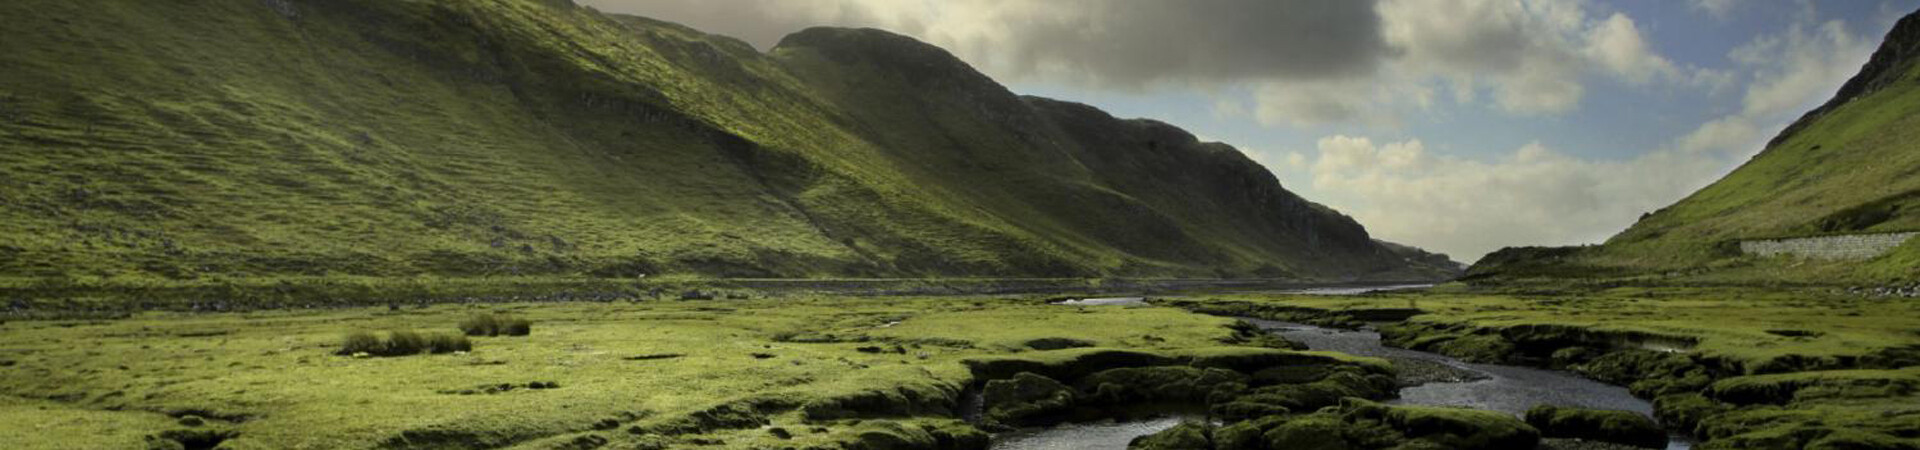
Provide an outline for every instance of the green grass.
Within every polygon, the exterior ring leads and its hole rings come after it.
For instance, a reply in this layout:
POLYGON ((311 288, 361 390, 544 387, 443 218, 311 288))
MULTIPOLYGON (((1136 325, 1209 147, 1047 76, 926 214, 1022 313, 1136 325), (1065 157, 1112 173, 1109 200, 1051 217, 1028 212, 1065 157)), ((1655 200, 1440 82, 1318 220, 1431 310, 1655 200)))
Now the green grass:
POLYGON ((179 428, 174 419, 162 414, 143 411, 106 411, 98 409, 72 406, 61 402, 7 396, 0 398, 0 420, 4 420, 8 428, 6 441, 11 446, 22 448, 145 448, 147 436, 160 430, 179 428))
MULTIPOLYGON (((806 419, 860 413, 872 405, 907 404, 950 395, 975 377, 965 360, 994 359, 1071 368, 1082 358, 1119 349, 1151 356, 1227 365, 1264 358, 1310 361, 1347 361, 1341 356, 1222 346, 1231 320, 1154 307, 1067 307, 981 297, 910 299, 807 299, 581 304, 438 305, 425 307, 207 314, 150 313, 114 321, 11 321, 0 325, 1 357, 12 364, 0 372, 0 394, 9 399, 0 413, 18 419, 0 422, 0 448, 63 448, 95 442, 108 449, 153 433, 185 428, 167 414, 206 416, 209 428, 239 433, 226 444, 235 449, 370 447, 397 439, 445 439, 465 445, 540 447, 593 435, 627 443, 656 439, 720 438, 728 448, 837 442, 871 430, 839 420, 806 419), (522 338, 478 338, 471 352, 386 358, 337 356, 343 329, 453 330, 460 321, 482 312, 513 314, 540 323, 540 331, 522 338), (793 433, 792 441, 780 439, 755 426, 742 429, 702 427, 688 419, 722 405, 776 405, 764 419, 793 433), (1022 343, 1047 337, 1081 339, 1099 347, 1038 352, 1022 343), (560 387, 485 392, 490 385, 549 383, 560 387), (626 429, 666 430, 693 423, 692 433, 636 435, 626 429), (836 337, 828 342, 796 342, 777 338, 799 334, 836 337), (905 353, 857 351, 876 344, 903 346, 905 353)), ((930 413, 901 421, 953 421, 930 413)))
MULTIPOLYGON (((261 1, 135 2, 94 6, 35 0, 0 5, 10 25, 0 35, 0 175, 0 277, 14 284, 138 287, 315 280, 451 280, 532 277, 629 281, 644 275, 799 278, 972 276, 1055 277, 1117 276, 1422 277, 1438 272, 1381 252, 1355 223, 1285 192, 1265 171, 1229 148, 1199 144, 1183 133, 1104 118, 1087 125, 1137 137, 1124 143, 1090 142, 1058 129, 1069 117, 1048 114, 986 80, 956 92, 929 92, 886 79, 895 67, 827 64, 790 48, 764 55, 737 41, 647 19, 606 15, 560 2, 517 0, 397 2, 359 1, 294 4, 288 17, 261 1), (850 101, 844 88, 819 79, 822 72, 876 81, 871 102, 850 101), (994 122, 999 112, 1037 119, 1024 125, 994 122), (1306 245, 1302 226, 1336 246, 1306 245), (996 103, 995 111, 970 109, 974 97, 996 103), (1151 146, 1157 159, 1134 161, 1151 146)), ((900 57, 959 62, 930 47, 880 49, 900 57)), ((861 51, 858 41, 821 43, 861 51)))

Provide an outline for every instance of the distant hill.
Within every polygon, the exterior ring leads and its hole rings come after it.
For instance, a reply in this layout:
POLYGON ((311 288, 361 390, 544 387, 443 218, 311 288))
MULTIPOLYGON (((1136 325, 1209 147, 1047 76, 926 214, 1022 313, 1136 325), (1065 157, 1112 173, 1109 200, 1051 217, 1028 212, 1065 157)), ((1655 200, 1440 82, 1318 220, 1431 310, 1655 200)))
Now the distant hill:
POLYGON ((1920 230, 1920 62, 1920 13, 1901 18, 1860 72, 1843 85, 1833 99, 1797 120, 1769 142, 1766 149, 1730 174, 1673 205, 1651 213, 1603 245, 1581 249, 1508 249, 1486 257, 1471 270, 1480 277, 1502 276, 1597 274, 1613 276, 1656 275, 1710 281, 1778 280, 1787 282, 1840 283, 1920 281, 1920 242, 1910 242, 1875 260, 1863 262, 1830 262, 1795 260, 1765 260, 1741 256, 1736 242, 1751 239, 1920 230))
POLYGON ((82 2, 29 0, 0 2, 0 157, 0 280, 190 280, 216 278, 555 275, 629 278, 649 273, 729 277, 1252 277, 1331 281, 1443 278, 1455 272, 1446 257, 1375 241, 1355 220, 1286 191, 1269 172, 1228 145, 1203 142, 1164 122, 1117 119, 1089 106, 1016 95, 939 48, 884 31, 820 28, 795 33, 766 54, 734 39, 645 18, 604 14, 563 1, 218 0, 187 2, 82 2))

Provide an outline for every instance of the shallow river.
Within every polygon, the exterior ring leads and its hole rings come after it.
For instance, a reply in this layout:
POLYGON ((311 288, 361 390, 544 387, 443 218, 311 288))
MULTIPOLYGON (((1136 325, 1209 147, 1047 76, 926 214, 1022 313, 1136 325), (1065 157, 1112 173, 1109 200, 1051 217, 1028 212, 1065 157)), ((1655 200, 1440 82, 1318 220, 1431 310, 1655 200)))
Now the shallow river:
MULTIPOLYGON (((1589 380, 1570 373, 1512 366, 1468 363, 1437 354, 1387 347, 1380 344, 1378 333, 1371 331, 1351 331, 1256 319, 1246 320, 1314 349, 1393 359, 1404 366, 1408 362, 1447 366, 1475 381, 1435 382, 1401 389, 1399 398, 1387 403, 1404 404, 1459 406, 1508 412, 1519 415, 1529 408, 1540 404, 1633 411, 1651 417, 1651 404, 1630 395, 1626 389, 1589 380)), ((996 438, 992 448, 996 450, 1075 450, 1122 449, 1135 437, 1153 433, 1176 425, 1182 420, 1176 416, 1148 420, 1066 425, 1005 434, 996 438)), ((1139 304, 1139 299, 1090 299, 1080 305, 1114 305, 1139 304)), ((1675 436, 1668 445, 1669 450, 1689 450, 1692 445, 1681 436, 1675 436)), ((1344 291, 1325 294, 1339 295, 1357 293, 1344 291)))

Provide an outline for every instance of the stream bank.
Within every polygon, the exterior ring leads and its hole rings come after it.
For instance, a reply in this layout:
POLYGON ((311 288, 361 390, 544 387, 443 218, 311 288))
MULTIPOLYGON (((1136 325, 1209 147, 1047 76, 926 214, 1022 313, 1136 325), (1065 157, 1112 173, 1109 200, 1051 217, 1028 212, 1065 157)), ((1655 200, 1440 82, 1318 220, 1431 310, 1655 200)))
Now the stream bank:
MULTIPOLYGON (((1472 408, 1519 416, 1538 404, 1627 411, 1642 416, 1652 416, 1652 405, 1631 395, 1625 388, 1611 386, 1562 372, 1492 364, 1476 364, 1433 353, 1382 346, 1381 335, 1369 329, 1350 330, 1263 319, 1241 317, 1261 331, 1304 349, 1386 359, 1395 366, 1394 391, 1387 394, 1386 406, 1335 404, 1346 414, 1376 415, 1382 419, 1409 412, 1452 414, 1452 410, 1394 410, 1394 406, 1443 406, 1472 408)), ((1172 439, 1172 443, 1146 444, 1179 446, 1182 433, 1191 434, 1179 416, 1163 416, 1144 419, 1065 424, 1004 434, 995 438, 993 450, 1069 450, 1122 447, 1138 437, 1147 441, 1172 439)), ((1540 448, 1561 449, 1597 449, 1622 448, 1612 444, 1548 438, 1540 448)), ((1141 305, 1143 298, 1108 298, 1066 301, 1059 304, 1075 306, 1141 305)), ((1417 312, 1389 310, 1368 315, 1365 319, 1402 320, 1417 312)), ((1288 314, 1309 319, 1329 319, 1326 315, 1304 310, 1286 310, 1288 314)), ((1666 449, 1690 449, 1690 441, 1673 435, 1666 449)), ((1321 321, 1332 324, 1365 323, 1359 318, 1348 316, 1321 321)), ((1370 291, 1362 288, 1317 294, 1348 295, 1370 291)), ((1206 440, 1212 442, 1215 431, 1208 426, 1206 440)), ((1481 422, 1461 420, 1484 428, 1481 422)), ((1496 421, 1490 429, 1498 429, 1502 424, 1496 421)), ((1317 409, 1293 409, 1302 413, 1317 409)), ((1235 419, 1258 419, 1257 415, 1235 419)))
MULTIPOLYGON (((1806 307, 1807 302, 1791 294, 1764 292, 1796 308, 1788 320, 1754 316, 1738 310, 1702 311, 1702 305, 1736 308, 1762 302, 1741 297, 1750 291, 1695 291, 1653 294, 1629 293, 1601 298, 1432 294, 1388 295, 1345 301, 1290 298, 1206 301, 1183 299, 1158 300, 1154 303, 1217 316, 1255 317, 1351 330, 1376 327, 1382 343, 1396 350, 1446 355, 1464 363, 1553 369, 1621 387, 1639 399, 1651 399, 1651 412, 1669 428, 1698 439, 1702 449, 1920 449, 1920 391, 1920 345, 1880 345, 1872 331, 1880 322, 1851 313, 1806 307), (1837 323, 1842 326, 1817 332, 1819 323, 1837 323), (1693 322, 1673 322, 1672 317, 1686 317, 1693 322)), ((1420 396, 1415 388, 1402 396, 1420 396)))

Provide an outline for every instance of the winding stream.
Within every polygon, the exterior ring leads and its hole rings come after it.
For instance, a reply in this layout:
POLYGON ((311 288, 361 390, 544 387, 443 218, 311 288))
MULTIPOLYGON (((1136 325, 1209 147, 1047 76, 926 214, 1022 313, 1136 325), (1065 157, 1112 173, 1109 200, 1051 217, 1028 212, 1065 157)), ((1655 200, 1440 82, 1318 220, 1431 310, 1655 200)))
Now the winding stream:
MULTIPOLYGON (((1250 318, 1245 320, 1313 349, 1390 359, 1403 369, 1429 372, 1421 385, 1402 388, 1398 398, 1387 402, 1395 404, 1457 406, 1500 411, 1521 415, 1527 409, 1540 404, 1631 411, 1651 417, 1652 409, 1649 402, 1633 397, 1625 388, 1592 381, 1570 373, 1513 366, 1469 363, 1442 355, 1383 346, 1378 333, 1370 330, 1344 330, 1250 318)), ((991 448, 995 450, 1073 450, 1122 449, 1135 437, 1157 432, 1179 424, 1180 417, 1161 417, 1147 420, 1068 424, 1042 429, 1009 433, 996 437, 991 448)), ((1140 304, 1142 299, 1086 299, 1077 305, 1117 305, 1140 304)), ((1677 435, 1669 439, 1668 450, 1686 450, 1691 448, 1691 442, 1677 435)), ((1368 291, 1363 289, 1339 288, 1310 292, 1329 295, 1348 295, 1368 291)))

